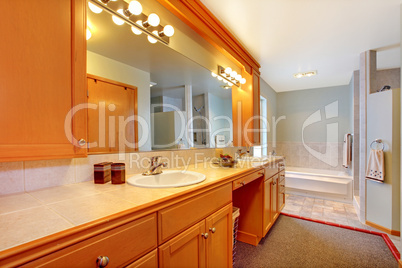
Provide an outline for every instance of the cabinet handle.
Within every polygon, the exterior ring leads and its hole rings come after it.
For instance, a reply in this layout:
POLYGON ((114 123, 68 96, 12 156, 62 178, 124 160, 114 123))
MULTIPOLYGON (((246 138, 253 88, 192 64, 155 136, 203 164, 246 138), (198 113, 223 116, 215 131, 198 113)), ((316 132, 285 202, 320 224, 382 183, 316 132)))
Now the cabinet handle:
POLYGON ((213 234, 214 233, 216 232, 216 228, 214 226, 213 228, 209 228, 209 232, 210 230, 213 234))
POLYGON ((202 235, 206 240, 208 237, 208 233, 201 233, 201 237, 202 235))
POLYGON ((106 267, 107 266, 109 262, 109 258, 106 256, 99 256, 97 259, 96 264, 97 262, 97 267, 102 268, 106 267))
POLYGON ((86 142, 85 139, 81 139, 78 141, 78 145, 83 146, 87 143, 86 142))
POLYGON ((258 172, 259 175, 264 175, 264 172, 258 172))
POLYGON ((243 181, 239 183, 241 184, 239 185, 244 186, 245 185, 245 181, 243 181))

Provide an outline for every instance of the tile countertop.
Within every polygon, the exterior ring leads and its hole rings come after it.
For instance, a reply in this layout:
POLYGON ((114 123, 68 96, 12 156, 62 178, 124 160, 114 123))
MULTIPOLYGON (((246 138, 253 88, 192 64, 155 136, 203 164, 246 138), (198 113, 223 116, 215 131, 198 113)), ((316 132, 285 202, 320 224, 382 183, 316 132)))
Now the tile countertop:
MULTIPOLYGON (((142 209, 152 203, 165 201, 191 191, 198 190, 230 177, 237 176, 260 167, 253 167, 249 163, 240 163, 234 168, 219 168, 208 162, 189 166, 186 170, 200 172, 206 176, 206 180, 200 183, 186 187, 156 189, 135 187, 127 184, 116 185, 108 184, 95 184, 91 181, 56 187, 48 188, 36 191, 12 195, 0 196, 0 252, 19 245, 105 217, 130 209, 142 209)), ((282 158, 276 157, 271 159, 268 163, 272 163, 282 158)))

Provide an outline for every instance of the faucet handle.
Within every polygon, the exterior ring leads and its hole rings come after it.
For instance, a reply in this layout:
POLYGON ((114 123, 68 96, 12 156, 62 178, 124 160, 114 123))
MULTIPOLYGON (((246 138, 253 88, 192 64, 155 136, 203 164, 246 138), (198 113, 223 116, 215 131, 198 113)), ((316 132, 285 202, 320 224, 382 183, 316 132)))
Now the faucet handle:
POLYGON ((159 162, 161 158, 161 156, 153 156, 155 157, 151 157, 150 163, 151 161, 151 166, 155 166, 155 165, 159 164, 159 162))

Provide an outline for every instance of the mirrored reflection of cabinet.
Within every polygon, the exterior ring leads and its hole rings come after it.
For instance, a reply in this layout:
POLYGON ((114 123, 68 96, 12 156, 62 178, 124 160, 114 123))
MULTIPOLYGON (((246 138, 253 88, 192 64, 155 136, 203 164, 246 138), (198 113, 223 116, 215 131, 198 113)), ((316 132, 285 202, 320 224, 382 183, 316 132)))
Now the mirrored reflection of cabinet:
POLYGON ((134 117, 137 113, 137 88, 133 86, 91 75, 88 75, 88 139, 89 153, 107 153, 130 152, 136 151, 138 147, 137 122, 134 117))

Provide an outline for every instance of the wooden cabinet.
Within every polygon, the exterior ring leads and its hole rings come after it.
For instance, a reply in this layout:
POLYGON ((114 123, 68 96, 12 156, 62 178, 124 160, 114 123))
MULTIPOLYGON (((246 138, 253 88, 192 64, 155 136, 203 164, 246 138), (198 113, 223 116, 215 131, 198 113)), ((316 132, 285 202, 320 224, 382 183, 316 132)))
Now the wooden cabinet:
POLYGON ((144 256, 139 259, 126 267, 127 268, 157 268, 158 266, 158 250, 156 249, 144 256))
POLYGON ((246 177, 233 181, 233 205, 240 208, 239 228, 237 240, 254 245, 258 244, 262 237, 266 235, 278 217, 285 203, 284 181, 284 165, 283 161, 278 161, 265 166, 263 172, 259 171, 246 177), (259 179, 257 179, 259 173, 259 179))
POLYGON ((89 143, 88 153, 106 153, 133 152, 138 149, 138 123, 134 116, 138 114, 137 109, 137 88, 133 86, 114 81, 100 77, 88 74, 88 104, 91 105, 88 111, 88 145, 89 143))
POLYGON ((0 28, 4 41, 0 43, 0 92, 1 96, 0 103, 0 124, 4 130, 0 132, 0 161, 11 161, 58 158, 63 158, 86 155, 85 146, 78 146, 78 139, 86 140, 86 113, 75 105, 86 104, 86 62, 85 15, 86 9, 84 0, 64 0, 52 1, 42 0, 34 1, 16 0, 14 1, 0 1, 0 10, 7 10, 2 16, 2 22, 0 28))
POLYGON ((95 267, 98 256, 105 256, 109 258, 109 266, 114 267, 126 265, 130 263, 144 254, 157 247, 157 236, 156 232, 157 228, 156 217, 156 213, 149 215, 100 234, 48 255, 22 266, 27 267, 95 267))
POLYGON ((160 267, 232 267, 232 205, 229 204, 200 222, 194 225, 159 247, 159 263, 160 267))

